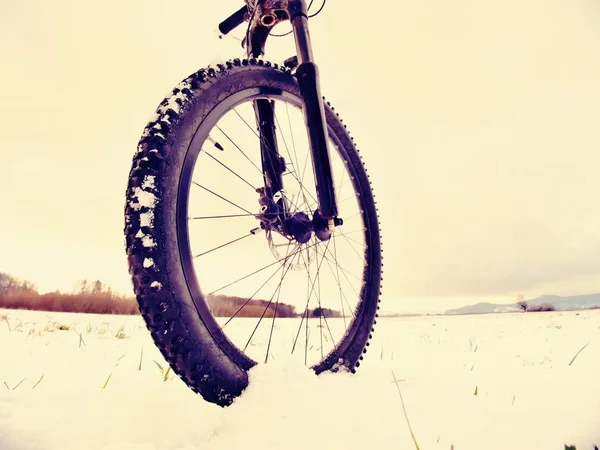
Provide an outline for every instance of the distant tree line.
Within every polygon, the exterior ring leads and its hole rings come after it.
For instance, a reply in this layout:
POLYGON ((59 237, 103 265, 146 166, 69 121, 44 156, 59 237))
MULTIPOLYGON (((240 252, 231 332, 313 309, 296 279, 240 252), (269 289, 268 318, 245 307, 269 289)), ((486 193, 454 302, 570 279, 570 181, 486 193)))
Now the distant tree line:
POLYGON ((274 317, 276 311, 277 317, 298 317, 294 306, 283 303, 269 302, 265 300, 255 299, 248 300, 248 299, 235 296, 215 295, 211 295, 206 298, 208 304, 213 314, 218 317, 231 317, 235 315, 237 317, 274 317))
POLYGON ((137 303, 134 297, 116 293, 107 285, 98 280, 93 281, 83 280, 78 282, 71 293, 63 293, 57 291, 41 294, 33 283, 21 280, 11 275, 4 273, 0 273, 0 308, 37 310, 46 311, 91 313, 102 314, 139 314, 137 303))
MULTIPOLYGON (((293 305, 285 304, 287 303, 269 301, 258 299, 253 299, 249 300, 245 298, 235 296, 215 295, 207 296, 207 302, 213 314, 218 317, 231 317, 235 315, 237 317, 274 317, 276 311, 277 317, 288 318, 300 317, 304 315, 304 311, 298 313, 293 305)), ((317 307, 306 312, 309 317, 316 317, 323 316, 327 318, 333 318, 342 317, 341 312, 327 308, 317 307)))
MULTIPOLYGON (((107 314, 139 314, 138 304, 134 296, 127 296, 114 292, 110 286, 98 280, 80 280, 69 294, 58 291, 40 294, 36 285, 28 281, 22 280, 6 273, 0 272, 0 308, 68 312, 107 314)), ((297 313, 294 306, 281 302, 268 301, 260 299, 248 299, 236 296, 216 295, 207 296, 207 303, 216 317, 275 317, 301 317, 305 312, 297 313)), ((341 317, 340 312, 331 309, 318 307, 307 311, 308 317, 316 317, 323 316, 327 318, 341 317)))

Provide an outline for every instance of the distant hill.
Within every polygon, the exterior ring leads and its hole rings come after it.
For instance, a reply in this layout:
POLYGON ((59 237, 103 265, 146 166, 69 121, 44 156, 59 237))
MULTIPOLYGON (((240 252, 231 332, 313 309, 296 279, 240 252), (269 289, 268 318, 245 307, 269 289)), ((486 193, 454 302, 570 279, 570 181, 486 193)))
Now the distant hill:
MULTIPOLYGON (((537 306, 547 304, 552 305, 557 311, 576 310, 589 309, 593 307, 600 307, 600 294, 586 294, 588 295, 565 296, 545 295, 526 301, 530 306, 537 306)), ((521 309, 515 304, 497 304, 485 302, 475 304, 454 309, 446 310, 445 314, 451 315, 472 314, 503 313, 510 312, 517 312, 521 309)))
POLYGON ((516 304, 498 304, 486 302, 481 302, 476 304, 465 306, 459 308, 447 310, 444 313, 450 315, 454 314, 458 315, 469 314, 480 314, 495 313, 516 312, 521 310, 516 304))
POLYGON ((527 302, 532 305, 550 304, 554 306, 556 310, 569 310, 588 309, 594 307, 600 307, 600 294, 589 294, 585 295, 569 296, 564 297, 551 295, 545 295, 527 302))

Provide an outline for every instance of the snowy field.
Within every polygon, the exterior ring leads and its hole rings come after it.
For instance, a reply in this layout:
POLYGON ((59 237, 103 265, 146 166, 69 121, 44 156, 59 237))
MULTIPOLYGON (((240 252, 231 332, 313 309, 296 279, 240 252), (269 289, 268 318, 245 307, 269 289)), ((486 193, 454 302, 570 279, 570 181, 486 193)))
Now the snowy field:
POLYGON ((593 311, 462 316, 434 316, 380 319, 368 355, 357 374, 326 374, 318 378, 306 370, 274 360, 251 371, 251 387, 227 410, 205 402, 170 373, 165 376, 166 364, 153 344, 139 316, 109 316, 0 310, 0 450, 42 449, 47 450, 87 449, 120 450, 179 449, 415 449, 392 374, 396 375, 412 431, 421 449, 564 449, 565 444, 591 450, 600 441, 600 310, 593 311))

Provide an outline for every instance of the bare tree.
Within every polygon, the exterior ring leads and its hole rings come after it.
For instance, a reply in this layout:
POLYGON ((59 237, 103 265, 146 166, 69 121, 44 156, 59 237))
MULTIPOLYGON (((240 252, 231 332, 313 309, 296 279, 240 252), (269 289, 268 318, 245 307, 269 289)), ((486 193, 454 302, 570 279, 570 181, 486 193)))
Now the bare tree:
POLYGON ((37 288, 34 284, 30 282, 25 280, 21 280, 9 274, 0 272, 0 295, 17 294, 37 294, 37 288))
POLYGON ((517 305, 524 312, 528 310, 528 305, 523 294, 519 294, 517 297, 517 305))

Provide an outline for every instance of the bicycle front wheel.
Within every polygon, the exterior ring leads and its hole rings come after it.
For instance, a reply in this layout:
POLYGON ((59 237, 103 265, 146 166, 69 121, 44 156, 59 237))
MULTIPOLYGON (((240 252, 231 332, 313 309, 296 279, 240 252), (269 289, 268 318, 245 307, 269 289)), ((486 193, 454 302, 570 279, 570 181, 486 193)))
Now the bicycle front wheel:
POLYGON ((256 364, 285 359, 313 369, 316 373, 343 368, 353 372, 360 363, 373 331, 380 296, 381 252, 378 217, 370 183, 352 138, 330 104, 325 109, 335 191, 342 225, 336 227, 329 239, 312 232, 302 238, 279 231, 265 212, 265 180, 260 135, 256 119, 256 101, 268 100, 273 107, 275 136, 283 170, 283 189, 274 195, 287 205, 289 213, 307 223, 316 220, 317 196, 297 80, 288 69, 257 60, 234 60, 210 69, 202 69, 181 82, 161 104, 142 135, 130 174, 125 211, 125 230, 129 267, 140 310, 154 341, 168 362, 185 383, 208 401, 226 406, 248 386, 248 370, 256 364))

